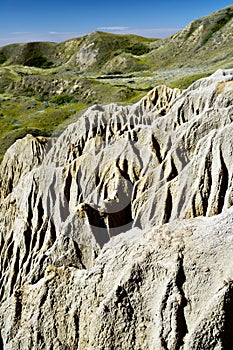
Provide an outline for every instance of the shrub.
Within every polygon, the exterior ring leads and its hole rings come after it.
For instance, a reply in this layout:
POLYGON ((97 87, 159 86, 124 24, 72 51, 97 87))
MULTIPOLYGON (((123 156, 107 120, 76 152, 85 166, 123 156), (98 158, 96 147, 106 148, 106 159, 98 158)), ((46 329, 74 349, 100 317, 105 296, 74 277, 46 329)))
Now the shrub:
POLYGON ((41 68, 50 68, 53 64, 54 63, 50 61, 49 62, 47 58, 41 55, 41 56, 38 55, 34 55, 30 57, 24 62, 24 66, 34 67, 41 68))
POLYGON ((51 102, 56 104, 59 105, 67 104, 71 102, 73 98, 72 96, 68 95, 58 95, 54 97, 51 101, 51 102))
POLYGON ((6 60, 6 58, 3 52, 0 52, 0 64, 3 64, 6 60))
POLYGON ((217 20, 216 23, 213 24, 210 29, 206 34, 203 39, 202 42, 203 45, 208 42, 208 41, 212 36, 212 35, 218 31, 224 26, 232 19, 233 15, 231 14, 226 14, 226 16, 217 20))
POLYGON ((125 52, 128 53, 138 56, 145 54, 149 52, 150 52, 150 48, 147 46, 141 43, 135 43, 134 45, 125 49, 125 52))

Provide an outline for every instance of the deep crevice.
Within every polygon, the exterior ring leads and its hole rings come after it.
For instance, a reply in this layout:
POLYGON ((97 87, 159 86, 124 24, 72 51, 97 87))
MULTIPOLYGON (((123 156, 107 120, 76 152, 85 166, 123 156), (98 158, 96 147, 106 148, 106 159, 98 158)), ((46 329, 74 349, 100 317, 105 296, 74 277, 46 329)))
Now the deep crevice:
POLYGON ((42 198, 40 197, 38 201, 37 210, 38 216, 37 223, 37 227, 40 228, 42 226, 43 222, 44 209, 43 207, 42 198))
POLYGON ((178 261, 178 270, 176 278, 176 284, 179 290, 181 296, 181 300, 177 311, 177 350, 183 345, 183 341, 184 337, 188 332, 187 324, 185 318, 184 311, 184 307, 187 306, 187 300, 184 293, 183 289, 183 285, 186 281, 186 277, 184 272, 183 261, 183 255, 180 251, 178 261))
MULTIPOLYGON (((205 183, 202 184, 206 186, 205 191, 201 191, 202 204, 203 210, 203 214, 205 217, 208 209, 209 198, 211 190, 212 182, 212 162, 211 155, 208 155, 205 160, 205 170, 204 178, 201 180, 205 183)), ((208 151, 211 152, 211 151, 212 150, 208 151)))
POLYGON ((184 313, 184 307, 188 304, 183 290, 183 284, 185 283, 186 279, 183 266, 183 256, 182 252, 178 252, 178 256, 176 269, 175 276, 167 284, 165 293, 161 302, 160 317, 161 317, 160 321, 161 327, 160 334, 160 338, 161 344, 164 350, 169 350, 171 347, 170 341, 172 340, 172 349, 177 350, 181 348, 184 343, 184 338, 188 331, 184 313), (172 317, 175 317, 175 321, 172 322, 172 317), (172 331, 173 335, 171 340, 170 336, 172 331), (170 316, 170 322, 166 319, 170 316), (177 300, 174 304, 174 297, 177 300), (176 295, 178 290, 179 295, 180 296, 176 295), (170 329, 167 327, 170 323, 170 329))
POLYGON ((82 267, 82 269, 86 269, 86 267, 82 260, 83 260, 82 253, 82 252, 79 247, 78 243, 75 241, 73 241, 73 243, 76 255, 82 267))
POLYGON ((157 158, 160 164, 162 163, 162 158, 160 148, 160 146, 157 140, 154 136, 153 134, 152 137, 152 143, 153 149, 155 152, 157 158))
POLYGON ((176 166, 175 166, 173 158, 171 158, 171 170, 169 175, 167 179, 168 182, 175 178, 177 175, 178 177, 178 172, 176 166))
POLYGON ((192 199, 192 211, 193 217, 196 217, 197 215, 196 206, 195 202, 196 196, 194 195, 192 199))
POLYGON ((33 188, 29 194, 28 199, 28 209, 27 214, 28 214, 27 218, 27 222, 30 227, 31 225, 31 224, 33 217, 32 201, 33 193, 33 188))
POLYGON ((167 189, 167 196, 165 202, 165 208, 163 220, 163 224, 169 222, 171 216, 173 205, 171 192, 169 186, 167 189))
POLYGON ((218 212, 217 214, 221 213, 222 210, 224 205, 225 198, 226 192, 228 188, 229 179, 229 175, 228 170, 225 163, 223 157, 221 149, 220 151, 220 155, 221 169, 220 180, 219 178, 220 184, 220 188, 218 198, 218 212))
MULTIPOLYGON (((54 189, 55 188, 56 180, 56 174, 54 173, 53 177, 52 182, 49 189, 50 189, 51 198, 52 200, 52 204, 49 197, 49 205, 53 205, 52 206, 55 204, 56 198, 57 197, 54 189)), ((48 209, 48 213, 50 209, 50 208, 49 206, 48 209)))
POLYGON ((2 349, 4 349, 4 345, 3 340, 1 333, 1 328, 0 331, 0 349, 4 350, 2 349))
POLYGON ((74 323, 75 335, 75 341, 73 345, 77 347, 78 350, 79 336, 79 327, 80 329, 79 315, 78 311, 74 313, 73 319, 74 323))
POLYGON ((51 220, 50 223, 50 235, 49 248, 54 244, 57 238, 56 232, 56 228, 53 222, 51 220))
POLYGON ((22 267, 23 265, 26 261, 27 260, 30 253, 31 236, 31 231, 29 227, 27 227, 25 231, 23 233, 24 238, 25 252, 21 265, 22 267))
POLYGON ((131 203, 129 203, 124 209, 112 213, 108 213, 107 218, 108 216, 108 221, 109 235, 110 237, 118 235, 123 232, 127 231, 132 228, 133 219, 132 218, 131 207, 131 203))
POLYGON ((14 318, 13 323, 14 321, 14 326, 13 328, 15 333, 17 332, 18 326, 21 318, 23 305, 22 304, 22 292, 20 290, 16 290, 14 294, 14 301, 15 307, 14 314, 14 318))
POLYGON ((131 202, 126 207, 121 210, 116 207, 114 210, 114 201, 109 208, 105 209, 105 211, 99 211, 99 208, 91 206, 86 204, 85 208, 88 218, 89 223, 90 223, 93 234, 97 242, 100 245, 101 249, 105 243, 107 243, 112 236, 115 236, 127 231, 132 228, 133 221, 132 217, 131 208, 131 202))
POLYGON ((122 165, 122 170, 119 163, 120 159, 118 158, 116 162, 116 165, 122 177, 126 180, 131 182, 130 178, 128 174, 128 163, 126 159, 124 159, 122 165))
POLYGON ((71 175, 70 170, 68 170, 68 173, 66 177, 64 188, 64 194, 67 201, 69 204, 70 198, 70 192, 72 180, 72 176, 71 175))
POLYGON ((43 294, 40 299, 39 306, 38 304, 38 309, 40 310, 46 301, 48 296, 48 289, 46 286, 46 288, 43 293, 43 294))
POLYGON ((37 283, 40 279, 44 277, 45 270, 45 266, 43 265, 45 260, 49 257, 48 256, 44 254, 45 255, 42 255, 39 259, 39 261, 37 260, 36 264, 38 264, 38 273, 32 275, 30 283, 33 284, 37 283))
POLYGON ((13 270, 10 286, 10 295, 12 295, 17 279, 19 271, 19 266, 20 254, 20 250, 18 247, 17 250, 15 258, 13 270))
POLYGON ((107 227, 102 214, 96 209, 86 204, 85 209, 88 219, 89 223, 90 223, 93 234, 96 240, 100 246, 102 248, 104 244, 108 242, 109 240, 109 235, 107 227))
POLYGON ((224 329, 222 334, 221 336, 222 340, 223 350, 228 350, 233 349, 232 333, 233 325, 233 317, 232 319, 233 311, 233 289, 232 280, 229 286, 229 288, 224 298, 224 304, 223 308, 225 313, 224 325, 224 329))

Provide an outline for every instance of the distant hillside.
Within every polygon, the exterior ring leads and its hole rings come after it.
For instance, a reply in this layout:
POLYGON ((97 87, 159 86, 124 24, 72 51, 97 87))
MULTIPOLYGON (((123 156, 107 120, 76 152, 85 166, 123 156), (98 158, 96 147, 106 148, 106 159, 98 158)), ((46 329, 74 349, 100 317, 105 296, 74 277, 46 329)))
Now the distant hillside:
POLYGON ((189 66, 199 66, 208 65, 212 66, 217 64, 222 65, 228 65, 232 66, 233 52, 233 6, 229 6, 202 18, 196 20, 192 22, 184 29, 170 37, 163 40, 155 44, 151 44, 151 48, 154 47, 154 49, 147 57, 151 65, 157 68, 189 66))
MULTIPOLYGON (((131 57, 140 56, 151 51, 149 44, 158 40, 156 39, 149 39, 134 35, 121 35, 111 34, 97 31, 80 38, 72 39, 58 44, 46 42, 36 42, 32 43, 8 45, 0 48, 0 64, 5 66, 19 64, 19 65, 43 68, 48 68, 61 66, 70 67, 78 71, 89 70, 93 72, 98 72, 110 61, 115 57, 124 54, 131 57)), ((135 63, 131 69, 145 68, 138 59, 133 59, 135 63)))
POLYGON ((128 72, 191 66, 213 65, 222 64, 231 65, 233 54, 233 6, 229 6, 207 16, 196 20, 192 22, 184 29, 177 33, 163 40, 155 39, 149 39, 134 35, 119 35, 106 33, 97 31, 83 37, 69 40, 59 44, 44 42, 40 42, 10 45, 0 48, 0 64, 5 66, 19 64, 25 66, 38 67, 42 68, 61 67, 71 68, 76 71, 98 73, 124 73, 128 72))

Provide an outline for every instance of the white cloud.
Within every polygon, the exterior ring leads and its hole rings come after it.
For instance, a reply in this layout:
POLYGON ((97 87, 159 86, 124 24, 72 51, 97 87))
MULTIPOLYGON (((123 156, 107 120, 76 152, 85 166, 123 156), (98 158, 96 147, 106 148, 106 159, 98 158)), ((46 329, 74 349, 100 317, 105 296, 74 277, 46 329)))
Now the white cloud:
POLYGON ((62 32, 52 31, 48 33, 51 35, 83 35, 83 33, 79 32, 62 32))
POLYGON ((12 32, 9 34, 14 35, 20 35, 31 34, 31 32, 23 32, 17 31, 19 32, 12 32))
POLYGON ((129 29, 128 27, 120 26, 107 26, 103 27, 97 28, 98 30, 102 30, 117 31, 124 31, 129 29))
MULTIPOLYGON (((49 31, 51 32, 43 33, 21 32, 15 32, 7 33, 0 38, 0 46, 16 43, 22 43, 40 41, 47 41, 60 42, 68 40, 76 37, 80 37, 85 35, 88 33, 76 32, 69 32, 49 31)), ((124 26, 119 26, 104 26, 97 29, 98 30, 109 31, 116 34, 118 33, 123 34, 134 34, 146 37, 157 38, 162 38, 167 37, 181 30, 181 28, 132 28, 124 26)))

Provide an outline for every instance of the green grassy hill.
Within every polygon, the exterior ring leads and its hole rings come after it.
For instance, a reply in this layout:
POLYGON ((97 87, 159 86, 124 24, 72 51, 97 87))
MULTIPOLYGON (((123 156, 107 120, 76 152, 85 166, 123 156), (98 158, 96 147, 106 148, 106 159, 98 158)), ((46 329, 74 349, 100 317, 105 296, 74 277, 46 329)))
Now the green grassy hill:
POLYGON ((134 35, 121 35, 106 33, 97 31, 80 38, 72 39, 58 44, 46 42, 38 42, 22 44, 14 44, 5 46, 0 48, 0 63, 2 66, 15 65, 20 65, 40 68, 63 67, 68 67, 74 69, 75 71, 86 70, 99 73, 105 64, 116 56, 120 55, 123 53, 132 56, 140 56, 151 51, 149 44, 152 42, 157 41, 157 39, 149 39, 134 35), (95 51, 97 53, 89 66, 89 61, 85 69, 80 59, 76 57, 83 56, 86 58, 91 56, 95 51))
POLYGON ((233 23, 233 6, 229 6, 208 16, 196 20, 192 22, 185 28, 179 32, 163 40, 155 39, 149 39, 134 35, 125 35, 105 33, 98 31, 82 37, 69 40, 58 44, 46 42, 38 42, 23 44, 15 44, 6 46, 0 48, 0 63, 3 66, 14 65, 20 65, 41 68, 50 68, 54 67, 69 68, 77 72, 106 73, 123 73, 131 71, 174 68, 194 65, 199 66, 203 66, 203 58, 206 65, 214 65, 225 62, 230 64, 232 57, 232 51, 233 37, 232 33, 233 23))
POLYGON ((201 18, 190 23, 186 28, 170 37, 163 40, 158 44, 158 43, 150 45, 155 49, 146 57, 156 69, 163 68, 193 67, 193 66, 202 68, 204 66, 208 67, 212 69, 221 66, 232 66, 233 52, 233 6, 229 6, 208 16, 201 18))

